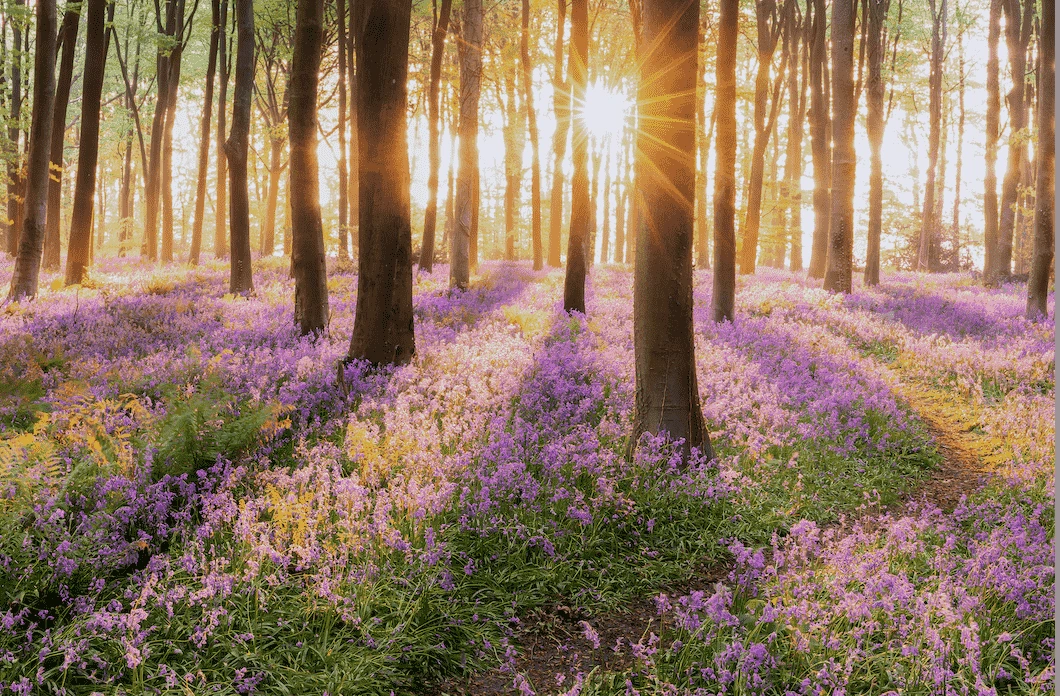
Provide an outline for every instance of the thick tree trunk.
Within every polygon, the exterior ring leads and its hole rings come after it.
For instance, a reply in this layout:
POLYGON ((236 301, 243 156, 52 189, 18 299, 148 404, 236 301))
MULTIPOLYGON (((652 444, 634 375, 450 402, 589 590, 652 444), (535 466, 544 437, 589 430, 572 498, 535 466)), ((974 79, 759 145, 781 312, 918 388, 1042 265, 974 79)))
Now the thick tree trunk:
POLYGON ((998 247, 994 278, 1006 278, 1011 275, 1013 238, 1015 229, 1016 207, 1019 198, 1020 176, 1027 155, 1026 136, 1024 130, 1028 124, 1026 85, 1027 48, 1030 40, 1035 4, 1034 0, 1025 0, 1026 6, 1021 9, 1020 0, 1002 0, 1006 18, 1006 40, 1013 86, 1007 97, 1009 116, 1009 142, 1007 167, 1002 186, 998 238, 998 247))
POLYGON ((53 103, 55 94, 55 63, 57 18, 55 0, 38 0, 36 8, 36 42, 35 47, 31 127, 27 150, 28 168, 26 182, 25 215, 8 299, 15 301, 36 296, 37 292, 46 223, 48 178, 53 103))
MULTIPOLYGON (((295 281, 295 318, 303 335, 322 332, 329 322, 329 308, 326 279, 326 256, 319 195, 319 171, 317 155, 318 114, 317 109, 320 66, 322 57, 324 0, 299 0, 296 11, 296 25, 290 74, 288 116, 290 147, 289 182, 292 246, 292 269, 295 281)), ((350 11, 357 12, 355 4, 350 11)))
MULTIPOLYGON (((572 202, 564 292, 564 311, 585 313, 585 279, 588 260, 589 226, 591 221, 588 161, 588 130, 584 119, 572 118, 572 157, 573 161, 572 202)), ((568 73, 571 85, 572 105, 584 103, 587 85, 588 45, 589 41, 588 0, 571 0, 571 40, 568 73)))
POLYGON ((866 128, 871 151, 868 232, 866 264, 864 281, 867 286, 879 285, 880 279, 880 250, 882 227, 883 174, 881 153, 884 130, 884 84, 882 76, 883 54, 885 50, 884 25, 890 0, 867 0, 867 94, 867 113, 866 128))
POLYGON ((543 252, 541 222, 541 173, 539 147, 539 137, 536 113, 533 97, 533 77, 529 45, 530 23, 530 0, 522 0, 521 19, 520 54, 523 80, 522 89, 522 97, 526 112, 531 150, 531 239, 534 270, 541 270, 543 266, 543 252))
POLYGON ((53 121, 51 131, 49 188, 48 193, 48 209, 43 260, 44 268, 50 270, 59 268, 61 256, 61 238, 60 233, 62 188, 64 169, 64 149, 67 111, 69 102, 81 8, 80 3, 68 3, 65 7, 58 40, 61 45, 61 57, 52 116, 53 121))
POLYGON ((999 59, 998 52, 1001 30, 1002 0, 991 0, 990 5, 987 41, 988 47, 986 86, 987 95, 986 114, 984 195, 984 242, 985 252, 983 276, 988 282, 995 274, 998 239, 998 229, 999 219, 996 170, 1000 124, 1000 108, 999 59))
POLYGON ((1048 318, 1047 301, 1049 282, 1053 272, 1054 253, 1055 117, 1055 8, 1053 0, 1044 0, 1042 5, 1040 61, 1039 74, 1038 131, 1037 172, 1034 229, 1034 249, 1028 285, 1027 317, 1033 320, 1048 318))
POLYGON ((854 133, 857 106, 854 99, 853 56, 856 7, 855 0, 834 0, 832 16, 832 100, 833 118, 832 123, 833 139, 831 219, 829 225, 829 242, 824 287, 827 291, 850 293, 852 288, 853 217, 856 164, 854 133))
POLYGON ((714 266, 712 308, 714 322, 734 319, 736 256, 735 242, 736 154, 736 54, 739 7, 739 0, 720 0, 718 48, 716 64, 716 99, 715 108, 717 133, 716 138, 716 166, 714 190, 714 266))
POLYGON ((93 227, 93 208, 96 191, 97 163, 99 145, 100 111, 107 52, 106 27, 107 0, 88 0, 87 7, 85 64, 82 98, 81 125, 79 154, 70 230, 70 236, 65 279, 67 286, 83 282, 90 259, 93 227))
MULTIPOLYGON (((357 40, 359 133, 360 137, 360 248, 356 314, 348 359, 362 359, 373 365, 404 364, 411 360, 415 352, 412 288, 411 234, 407 126, 407 85, 411 0, 357 0, 355 7, 360 16, 357 40)), ((469 8, 464 39, 481 46, 481 5, 469 8)), ((477 81, 479 67, 471 64, 477 81)))
MULTIPOLYGON (((10 96, 8 137, 10 149, 8 153, 7 214, 6 227, 7 231, 6 250, 13 257, 17 255, 21 231, 19 220, 19 197, 21 193, 21 180, 22 172, 19 146, 22 97, 22 32, 20 23, 12 22, 13 46, 11 51, 10 96)), ((24 7, 24 0, 15 0, 15 8, 24 7)))
POLYGON ((229 166, 229 183, 231 195, 230 227, 231 247, 230 281, 229 292, 233 294, 243 294, 253 292, 252 264, 250 234, 248 174, 248 158, 251 105, 254 77, 255 47, 253 0, 236 0, 235 7, 237 31, 237 48, 231 132, 224 146, 229 166))
POLYGON ((425 212, 423 238, 418 267, 428 272, 432 272, 435 253, 435 243, 437 220, 439 178, 441 162, 440 151, 441 126, 440 115, 440 91, 441 71, 451 10, 452 0, 442 0, 432 36, 432 49, 428 93, 428 146, 429 154, 428 189, 428 199, 425 212))
POLYGON ((921 271, 933 271, 938 270, 932 262, 936 253, 938 221, 936 217, 936 180, 940 150, 940 136, 942 116, 942 91, 943 65, 946 35, 947 0, 941 0, 941 4, 936 11, 936 0, 929 0, 933 20, 929 86, 929 141, 928 164, 924 193, 924 200, 917 263, 917 269, 921 271))
POLYGON ((636 391, 632 446, 646 433, 681 440, 686 457, 692 448, 699 448, 709 459, 713 456, 700 404, 696 374, 692 312, 692 263, 696 169, 696 89, 699 4, 676 0, 645 0, 643 6, 643 30, 646 43, 657 48, 643 56, 638 92, 639 127, 637 140, 636 175, 644 206, 636 232, 638 250, 634 273, 634 331, 636 391))
POLYGON ((814 213, 814 228, 808 275, 813 278, 823 278, 826 270, 831 204, 832 170, 832 127, 829 106, 830 102, 828 66, 827 19, 825 12, 825 0, 809 0, 807 8, 807 21, 811 24, 810 35, 809 83, 811 96, 809 117, 814 181, 813 203, 814 213))
POLYGON ((164 126, 161 183, 160 191, 162 215, 161 246, 160 259, 164 262, 172 262, 174 258, 173 146, 173 138, 182 62, 183 44, 183 34, 185 11, 185 0, 175 0, 177 8, 173 36, 178 40, 169 57, 169 76, 167 80, 169 95, 167 100, 164 126))
POLYGON ((220 14, 220 29, 218 62, 220 71, 218 92, 216 144, 217 152, 217 175, 215 199, 215 214, 214 257, 220 260, 228 255, 227 228, 228 224, 227 186, 228 178, 228 162, 225 150, 225 142, 227 130, 227 101, 230 66, 229 52, 230 42, 228 31, 228 0, 221 0, 220 14))
POLYGON ((451 246, 450 286, 465 289, 469 284, 473 253, 478 249, 472 249, 472 240, 477 230, 473 229, 477 215, 477 177, 479 113, 482 63, 482 25, 483 17, 481 0, 466 0, 460 45, 460 83, 459 166, 457 176, 455 207, 456 215, 451 246))
POLYGON ((211 30, 204 100, 201 122, 194 217, 189 263, 196 266, 200 260, 204 222, 210 142, 215 76, 221 29, 221 0, 211 0, 211 30))
POLYGON ((558 0, 557 33, 554 56, 553 103, 556 126, 553 137, 553 168, 550 203, 550 219, 548 263, 550 267, 559 267, 561 263, 564 181, 562 165, 566 154, 566 147, 570 122, 571 103, 570 86, 563 78, 563 51, 567 4, 567 0, 558 0))

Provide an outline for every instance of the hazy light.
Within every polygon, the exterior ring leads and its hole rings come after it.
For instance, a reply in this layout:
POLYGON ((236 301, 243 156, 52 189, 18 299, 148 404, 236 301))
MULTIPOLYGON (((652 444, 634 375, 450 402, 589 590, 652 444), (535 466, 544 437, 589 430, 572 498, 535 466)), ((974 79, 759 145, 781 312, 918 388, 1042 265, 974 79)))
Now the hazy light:
POLYGON ((612 91, 598 83, 592 83, 587 86, 585 102, 582 106, 580 116, 584 120, 591 135, 598 139, 621 135, 626 123, 626 113, 631 105, 626 96, 618 92, 612 91))

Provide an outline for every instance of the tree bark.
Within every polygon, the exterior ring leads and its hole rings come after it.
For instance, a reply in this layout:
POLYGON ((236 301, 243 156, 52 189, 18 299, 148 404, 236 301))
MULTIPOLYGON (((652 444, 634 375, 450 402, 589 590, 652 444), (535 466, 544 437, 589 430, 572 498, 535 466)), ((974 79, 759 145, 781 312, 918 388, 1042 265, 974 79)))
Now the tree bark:
POLYGON ((37 25, 34 64, 32 113, 27 152, 28 168, 26 180, 25 211, 21 236, 9 293, 9 300, 15 301, 35 297, 37 293, 46 222, 48 177, 53 106, 55 94, 55 65, 57 17, 55 0, 38 0, 36 10, 37 25))
POLYGON ((854 142, 854 131, 857 107, 854 97, 853 64, 853 39, 855 28, 856 0, 834 0, 832 15, 832 124, 833 138, 831 219, 829 225, 829 241, 827 266, 823 288, 828 291, 848 293, 852 291, 853 212, 856 157, 854 142))
POLYGON ((570 126, 570 86, 563 78, 563 52, 565 27, 567 8, 567 0, 558 0, 557 35, 555 45, 553 75, 553 105, 556 128, 553 135, 553 171, 551 185, 550 208, 550 219, 548 263, 550 267, 560 267, 561 257, 564 181, 562 165, 565 158, 568 133, 570 126))
MULTIPOLYGON (((6 249, 13 258, 17 255, 21 232, 19 221, 19 197, 21 193, 21 183, 22 171, 19 147, 22 94, 22 30, 19 22, 12 22, 13 44, 11 52, 11 82, 8 136, 9 140, 7 198, 7 238, 6 249)), ((15 8, 23 7, 25 0, 15 0, 15 8)))
POLYGON ((587 248, 587 264, 591 268, 595 263, 597 255, 598 219, 600 192, 600 180, 604 146, 604 139, 596 139, 595 151, 590 156, 592 167, 590 183, 589 216, 589 234, 587 248))
POLYGON ((718 48, 716 64, 716 101, 714 110, 716 114, 716 167, 714 187, 714 266, 712 308, 714 322, 733 321, 734 314, 736 258, 735 249, 736 143, 736 55, 739 7, 739 0, 720 0, 718 48))
POLYGON ((997 263, 998 231, 999 218, 996 169, 1000 123, 1000 108, 999 59, 998 52, 1001 30, 1002 0, 991 0, 990 5, 988 31, 988 56, 986 66, 986 89, 987 93, 985 147, 984 208, 984 244, 985 250, 983 277, 988 283, 994 275, 997 263))
POLYGON ((965 103, 965 91, 966 75, 962 28, 957 37, 959 81, 958 86, 958 118, 957 151, 952 223, 952 231, 955 259, 955 271, 961 271, 961 244, 960 221, 961 183, 963 164, 963 149, 966 118, 965 103))
MULTIPOLYGON (((329 322, 329 308, 326 278, 326 256, 319 195, 319 171, 317 153, 319 75, 323 44, 324 0, 299 0, 296 11, 296 22, 290 78, 288 113, 290 151, 289 188, 290 196, 292 269, 295 282, 295 318, 303 335, 321 333, 329 322)), ((354 4, 350 11, 356 12, 354 4)))
POLYGON ((255 64, 255 46, 253 0, 236 0, 235 7, 237 31, 237 49, 233 98, 232 125, 225 149, 229 167, 229 184, 231 195, 230 225, 231 247, 230 282, 229 291, 233 294, 243 294, 253 292, 252 264, 250 235, 248 173, 248 159, 250 120, 255 64))
POLYGON ((337 165, 338 173, 338 255, 343 261, 349 258, 348 198, 350 194, 348 182, 349 176, 349 168, 347 156, 347 81, 348 77, 347 60, 346 16, 346 0, 336 0, 336 6, 338 37, 338 125, 337 123, 339 152, 337 165))
POLYGON ((541 270, 543 266, 543 252, 541 222, 541 172, 539 148, 539 137, 536 113, 533 96, 533 69, 529 48, 530 22, 530 0, 522 0, 521 17, 520 53, 523 83, 522 96, 526 112, 531 150, 531 239, 534 270, 541 270))
POLYGON ((212 116, 214 87, 221 28, 221 0, 211 0, 211 29, 203 109, 201 121, 194 217, 189 263, 196 266, 200 260, 204 221, 212 116))
POLYGON ((711 459, 713 455, 700 404, 696 373, 692 311, 692 263, 696 169, 696 81, 698 77, 698 26, 699 4, 676 0, 645 0, 643 7, 643 30, 645 43, 656 48, 643 57, 638 91, 639 127, 637 139, 636 176, 644 205, 636 231, 638 249, 634 273, 634 336, 636 376, 633 447, 645 432, 681 441, 686 457, 694 447, 711 459))
POLYGON ((87 0, 85 65, 82 95, 81 126, 77 173, 70 227, 70 236, 65 279, 67 285, 81 284, 85 276, 92 252, 93 210, 96 192, 97 164, 99 146, 100 114, 101 101, 107 54, 106 25, 107 0, 87 0))
POLYGON ((185 0, 175 0, 177 9, 175 18, 173 36, 177 42, 170 55, 168 63, 169 71, 167 82, 169 93, 166 103, 162 151, 162 165, 160 192, 162 215, 161 246, 160 257, 162 262, 172 262, 174 258, 173 147, 173 138, 182 63, 184 40, 185 0))
POLYGON ((803 130, 806 120, 807 95, 806 88, 808 83, 809 61, 808 48, 803 50, 800 59, 800 47, 808 27, 804 23, 797 3, 792 3, 785 39, 789 56, 789 66, 788 87, 790 104, 784 178, 781 190, 785 212, 785 224, 790 226, 791 248, 789 269, 794 272, 803 271, 802 246, 802 186, 801 182, 803 170, 803 130))
POLYGON ((1028 284, 1027 317, 1032 320, 1048 319, 1047 297, 1050 278, 1054 273, 1053 265, 1054 259, 1055 112, 1055 8, 1052 0, 1044 0, 1042 4, 1040 47, 1038 126, 1037 172, 1034 229, 1034 249, 1028 284))
POLYGON ((217 175, 215 201, 215 216, 214 257, 220 260, 228 255, 227 227, 228 223, 227 199, 228 163, 225 147, 225 141, 227 130, 227 98, 230 69, 228 23, 228 0, 221 0, 220 15, 220 28, 218 62, 220 71, 218 95, 216 143, 217 153, 217 175))
POLYGON ((882 64, 885 47, 884 24, 889 6, 889 0, 867 0, 867 71, 867 113, 866 128, 871 151, 868 232, 866 264, 864 281, 867 286, 877 286, 880 282, 880 250, 882 226, 883 175, 881 154, 884 131, 884 82, 882 76, 882 64))
POLYGON ((81 8, 80 2, 68 3, 65 8, 58 38, 61 48, 61 57, 53 105, 50 151, 50 168, 48 198, 48 209, 43 260, 44 269, 53 270, 59 268, 61 257, 61 238, 60 234, 62 187, 64 168, 64 149, 67 111, 69 102, 81 8))
POLYGON ((456 187, 455 212, 456 217, 451 244, 450 286, 466 290, 470 281, 473 230, 477 207, 476 175, 478 154, 479 104, 481 90, 482 50, 482 25, 483 17, 481 0, 466 0, 460 45, 460 83, 459 164, 456 187))
MULTIPOLYGON (((589 227, 591 218, 589 194, 588 131, 584 118, 572 117, 572 157, 573 161, 572 202, 564 292, 564 309, 568 314, 574 311, 585 313, 585 299, 584 295, 587 264, 589 227)), ((587 87, 588 48, 589 38, 588 13, 588 0, 571 0, 571 40, 568 72, 571 84, 572 105, 584 104, 587 87)))
POLYGON ((505 92, 504 112, 505 182, 504 200, 505 242, 505 260, 516 261, 516 240, 519 199, 519 191, 521 187, 522 155, 521 139, 518 132, 521 125, 520 113, 517 104, 517 90, 516 85, 518 66, 513 62, 503 60, 503 80, 505 92))
POLYGON ((814 181, 813 203, 814 213, 814 228, 808 275, 813 278, 823 278, 825 274, 828 248, 831 201, 832 174, 831 170, 832 154, 832 126, 829 108, 830 100, 828 65, 827 20, 825 12, 825 0, 809 0, 807 7, 807 20, 810 24, 810 42, 809 79, 811 96, 809 117, 814 181))
MULTIPOLYGON (((152 261, 158 260, 159 218, 162 183, 162 164, 166 114, 171 91, 168 84, 169 77, 170 49, 160 42, 156 56, 156 82, 157 96, 152 122, 150 138, 150 153, 146 174, 145 209, 145 222, 142 254, 152 261)), ((165 8, 165 23, 163 26, 161 15, 155 15, 161 33, 170 37, 174 36, 177 5, 181 0, 167 0, 160 6, 156 5, 156 9, 165 8)))
POLYGON ((940 150, 940 137, 942 114, 942 91, 943 65, 946 34, 947 0, 943 0, 936 11, 936 0, 929 0, 933 23, 929 86, 929 142, 928 165, 924 193, 924 202, 917 260, 917 269, 921 271, 934 271, 938 269, 933 262, 938 242, 938 221, 936 217, 936 180, 940 150))
POLYGON ((604 162, 603 176, 604 180, 601 192, 602 196, 602 202, 601 211, 603 215, 603 222, 601 232, 601 263, 607 264, 610 259, 611 212, 610 203, 610 197, 612 184, 611 165, 612 148, 610 146, 610 138, 608 141, 607 153, 604 162))
MULTIPOLYGON (((360 247, 356 312, 348 359, 362 359, 373 365, 404 364, 413 359, 415 344, 412 298, 411 219, 407 130, 407 85, 411 0, 357 0, 355 7, 359 15, 357 40, 359 137, 360 141, 360 247)), ((464 39, 481 47, 481 6, 468 8, 464 39)), ((473 95, 477 122, 477 88, 473 95)), ((470 65, 477 81, 479 68, 470 65)))
POLYGON ((423 238, 418 266, 429 273, 433 270, 437 221, 439 177, 441 164, 440 149, 441 128, 440 111, 440 90, 441 72, 451 11, 452 0, 442 0, 432 36, 432 49, 428 93, 428 148, 429 152, 428 189, 428 199, 425 212, 423 238))

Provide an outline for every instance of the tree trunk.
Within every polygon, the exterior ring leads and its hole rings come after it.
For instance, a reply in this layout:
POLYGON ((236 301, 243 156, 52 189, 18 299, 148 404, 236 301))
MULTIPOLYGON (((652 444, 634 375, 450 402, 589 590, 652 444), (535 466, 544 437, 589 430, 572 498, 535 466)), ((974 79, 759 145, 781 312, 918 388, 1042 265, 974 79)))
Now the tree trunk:
MULTIPOLYGON (((360 253, 355 321, 348 359, 362 359, 373 365, 404 364, 411 360, 415 352, 412 294, 411 223, 407 129, 407 85, 411 0, 357 0, 355 7, 359 15, 357 41, 359 134, 360 138, 360 253), (385 55, 387 60, 372 60, 385 55)), ((467 9, 464 39, 481 47, 481 5, 467 9)), ((471 64, 472 72, 478 82, 478 66, 471 64)), ((472 95, 477 108, 477 88, 472 95)))
POLYGON ((828 248, 831 201, 832 174, 831 170, 832 154, 832 127, 829 109, 830 98, 828 66, 827 21, 825 10, 825 0, 809 0, 807 7, 807 20, 810 24, 810 40, 809 79, 811 96, 809 117, 814 179, 813 205, 814 211, 814 228, 808 275, 813 278, 823 278, 825 274, 828 248))
POLYGON ((167 80, 169 95, 166 101, 166 109, 164 125, 161 182, 160 191, 162 214, 161 247, 160 257, 163 262, 172 262, 174 258, 174 213, 173 190, 173 136, 181 71, 184 35, 185 0, 175 0, 177 9, 175 19, 173 36, 177 42, 170 55, 169 62, 169 76, 167 80))
POLYGON ((1007 97, 1009 117, 1009 140, 1007 168, 1002 185, 998 239, 997 264, 993 274, 995 278, 1008 278, 1011 274, 1013 237, 1015 228, 1016 208, 1019 196, 1020 175, 1027 152, 1025 129, 1027 125, 1026 74, 1027 50, 1030 39, 1035 4, 1034 0, 1025 0, 1026 5, 1021 11, 1020 0, 1002 0, 1006 18, 1006 40, 1013 86, 1007 97))
POLYGON ((829 242, 824 289, 833 292, 851 293, 852 289, 853 206, 856 163, 854 132, 857 106, 854 100, 853 53, 856 7, 855 0, 834 0, 832 16, 832 123, 833 139, 831 219, 829 225, 829 242))
POLYGON ((58 38, 61 48, 61 57, 53 107, 50 150, 50 170, 48 196, 48 209, 43 260, 44 268, 50 270, 59 268, 61 256, 61 238, 60 234, 62 187, 64 168, 64 149, 67 111, 69 102, 81 8, 80 3, 68 3, 65 8, 58 38))
MULTIPOLYGON (((574 311, 585 313, 585 281, 588 258, 589 227, 591 219, 589 193, 588 148, 588 132, 584 119, 572 118, 572 157, 573 161, 572 202, 564 292, 564 309, 568 314, 574 311)), ((571 40, 568 73, 571 85, 572 105, 584 103, 587 89, 587 75, 589 32, 588 17, 588 0, 571 0, 571 40)))
POLYGON ((441 163, 440 154, 441 123, 440 118, 440 89, 441 71, 450 16, 452 0, 442 0, 432 36, 432 50, 428 94, 428 133, 429 143, 428 199, 425 212, 423 238, 418 266, 429 273, 433 270, 437 219, 439 176, 441 163))
POLYGON ((356 0, 349 0, 349 22, 347 36, 347 81, 349 118, 348 122, 349 130, 348 149, 349 147, 348 206, 350 241, 355 252, 358 246, 358 235, 354 228, 358 225, 359 215, 359 168, 357 164, 359 160, 358 111, 358 93, 356 47, 356 0))
POLYGON ((553 172, 551 186, 550 209, 550 219, 548 263, 550 267, 559 267, 561 262, 564 180, 562 165, 565 157, 568 134, 570 126, 570 86, 563 78, 563 51, 567 4, 567 0, 558 0, 557 34, 554 55, 553 103, 556 126, 553 137, 553 172))
POLYGON ((937 11, 935 0, 929 0, 933 20, 929 86, 929 142, 928 165, 924 193, 922 221, 917 259, 917 269, 921 271, 937 270, 932 263, 934 249, 937 244, 936 193, 936 180, 940 147, 943 65, 946 31, 947 0, 942 0, 937 11))
POLYGON ((643 56, 638 90, 639 128, 637 140, 636 175, 644 206, 636 232, 638 250, 634 273, 634 330, 636 393, 632 447, 645 432, 680 441, 686 457, 694 447, 711 459, 713 455, 702 412, 696 376, 693 323, 692 266, 696 172, 696 83, 698 76, 698 26, 699 4, 676 0, 645 0, 643 4, 643 30, 646 43, 656 48, 643 56))
POLYGON ((250 235, 248 173, 248 154, 251 105, 254 78, 255 46, 253 0, 236 0, 235 7, 237 30, 237 48, 231 132, 224 146, 229 166, 229 184, 231 195, 230 228, 231 244, 230 284, 229 293, 242 294, 253 292, 252 264, 250 235))
POLYGON ((209 159, 210 133, 212 120, 213 98, 217 59, 221 29, 220 0, 211 0, 211 30, 204 99, 201 122, 194 217, 189 263, 194 266, 199 263, 201 252, 209 159))
POLYGON ((799 13, 798 5, 793 3, 787 31, 790 70, 788 80, 790 106, 788 128, 788 140, 785 160, 784 183, 782 187, 783 204, 786 210, 786 224, 790 225, 791 248, 789 270, 800 273, 803 269, 802 246, 802 193, 803 155, 803 130, 806 120, 807 95, 806 88, 808 83, 809 63, 808 49, 804 48, 800 57, 800 45, 808 28, 799 13))
MULTIPOLYGON (((150 134, 150 153, 146 175, 144 236, 142 254, 152 261, 158 260, 159 211, 162 183, 162 164, 166 114, 168 101, 171 91, 168 84, 169 76, 170 49, 160 42, 156 56, 156 80, 157 96, 150 134)), ((165 18, 164 35, 171 37, 175 32, 176 10, 180 0, 166 0, 160 7, 156 4, 156 9, 164 8, 165 18)), ((160 26, 163 18, 157 15, 157 20, 160 26)))
POLYGON ((521 186, 522 156, 521 138, 518 133, 520 122, 516 93, 517 65, 504 61, 505 65, 503 79, 506 97, 504 107, 506 114, 504 122, 505 170, 504 210, 505 230, 505 260, 516 261, 516 236, 519 199, 519 190, 521 186))
POLYGON ((270 149, 268 168, 268 176, 265 214, 262 229, 260 248, 259 252, 263 256, 272 256, 275 250, 276 238, 275 232, 279 199, 280 180, 283 167, 282 162, 284 141, 282 137, 269 137, 270 149))
POLYGON ((338 52, 338 133, 339 155, 337 164, 338 174, 338 255, 341 260, 349 259, 348 201, 350 193, 348 181, 349 177, 349 167, 347 157, 347 82, 348 78, 346 24, 346 0, 337 0, 338 52))
POLYGON ((958 89, 958 118, 957 151, 953 213, 952 231, 955 259, 955 271, 961 271, 961 244, 960 221, 961 183, 963 164, 963 149, 966 118, 965 103, 965 86, 966 80, 965 59, 963 43, 963 28, 957 35, 959 80, 958 89))
POLYGON ((55 63, 57 18, 55 0, 38 0, 36 8, 37 25, 34 63, 32 117, 27 151, 28 169, 26 180, 25 211, 21 237, 10 287, 9 300, 15 301, 36 296, 46 224, 48 177, 53 104, 55 95, 55 63))
MULTIPOLYGON (((22 31, 18 22, 12 22, 13 46, 11 53, 10 96, 8 137, 9 143, 7 197, 7 251, 13 257, 17 255, 22 226, 18 224, 19 199, 21 187, 21 178, 22 172, 19 145, 22 96, 22 54, 21 50, 22 40, 22 31)), ((15 0, 15 8, 24 7, 24 0, 15 0)))
POLYGON ((611 158, 612 148, 608 146, 604 166, 604 170, 603 174, 604 180, 602 191, 602 204, 601 211, 603 215, 603 223, 601 233, 601 263, 607 264, 610 259, 610 245, 611 221, 610 194, 612 185, 611 168, 611 158))
MULTIPOLYGON (((319 196, 318 139, 318 96, 320 65, 322 59, 324 0, 299 0, 296 11, 296 23, 289 86, 288 116, 290 147, 289 182, 292 246, 292 269, 295 281, 295 318, 303 335, 323 332, 329 321, 329 308, 326 277, 326 255, 319 196)), ((356 13, 356 4, 350 10, 356 13)))
POLYGON ((716 114, 716 166, 714 189, 714 268, 712 306, 714 322, 733 321, 734 315, 736 261, 735 257, 736 139, 736 54, 738 26, 739 0, 720 0, 718 48, 716 64, 716 100, 714 110, 716 114))
MULTIPOLYGON (((709 178, 708 173, 710 148, 716 120, 717 113, 715 108, 711 113, 708 125, 701 127, 698 147, 700 168, 697 189, 697 266, 709 270, 711 266, 709 243, 709 224, 707 211, 709 178)), ((702 124, 707 121, 705 98, 701 99, 700 119, 702 124)))
POLYGON ((999 218, 996 169, 1000 123, 1000 110, 999 59, 998 52, 1001 30, 1002 0, 991 0, 990 5, 988 32, 988 49, 986 85, 987 96, 986 113, 984 198, 984 242, 985 252, 983 276, 988 282, 994 276, 997 263, 998 231, 999 218))
POLYGON ((107 0, 88 0, 87 9, 85 65, 82 98, 81 125, 79 154, 70 230, 70 236, 65 279, 67 285, 80 284, 84 279, 90 258, 93 227, 93 209, 96 191, 97 165, 99 145, 100 111, 107 52, 106 27, 107 0))
POLYGON ((228 23, 228 0, 221 0, 219 48, 218 60, 220 73, 219 77, 217 127, 217 176, 215 200, 215 217, 214 258, 220 259, 228 256, 227 227, 228 223, 227 200, 228 162, 225 150, 225 141, 227 129, 227 97, 230 69, 228 23))
POLYGON ((589 234, 587 254, 587 262, 589 267, 595 265, 597 254, 598 220, 599 208, 601 169, 604 145, 604 140, 597 140, 595 151, 591 156, 592 172, 590 184, 589 221, 589 234))
POLYGON ((477 214, 477 198, 476 177, 478 154, 479 106, 482 63, 482 26, 483 16, 481 0, 466 0, 460 45, 460 81, 459 166, 457 175, 455 209, 456 215, 451 246, 450 286, 465 289, 469 286, 472 261, 472 238, 476 230, 472 230, 477 214))
POLYGON ((626 200, 628 196, 629 187, 623 184, 628 164, 627 151, 624 134, 621 146, 621 156, 617 171, 618 175, 615 182, 616 192, 616 214, 615 223, 616 233, 614 258, 616 263, 621 264, 625 262, 625 257, 624 253, 626 232, 625 222, 626 208, 626 200))
POLYGON ((889 6, 889 0, 867 0, 867 70, 867 113, 866 128, 871 151, 867 255, 864 281, 867 286, 877 286, 880 282, 880 250, 882 226, 883 173, 881 152, 884 129, 884 84, 882 76, 883 54, 885 50, 884 24, 889 6))
POLYGON ((1053 0, 1043 0, 1042 8, 1039 75, 1038 130, 1037 171, 1034 228, 1034 249, 1028 284, 1027 317, 1032 320, 1048 318, 1047 298, 1050 278, 1053 274, 1054 244, 1055 126, 1055 9, 1053 0))
POLYGON ((541 270, 543 266, 543 252, 541 222, 541 173, 539 149, 539 138, 535 106, 533 99, 533 79, 532 66, 529 49, 530 19, 530 0, 522 0, 520 50, 523 84, 522 97, 526 112, 531 150, 531 239, 534 270, 541 270))

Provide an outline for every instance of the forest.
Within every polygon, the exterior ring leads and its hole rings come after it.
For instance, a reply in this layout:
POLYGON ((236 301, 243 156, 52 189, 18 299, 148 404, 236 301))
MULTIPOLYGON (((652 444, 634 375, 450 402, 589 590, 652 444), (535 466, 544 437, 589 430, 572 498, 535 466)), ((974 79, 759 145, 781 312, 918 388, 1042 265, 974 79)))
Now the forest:
POLYGON ((940 696, 1051 695, 1055 680, 1055 0, 63 0, 0 0, 0 406, 0 695, 262 694, 940 696))

